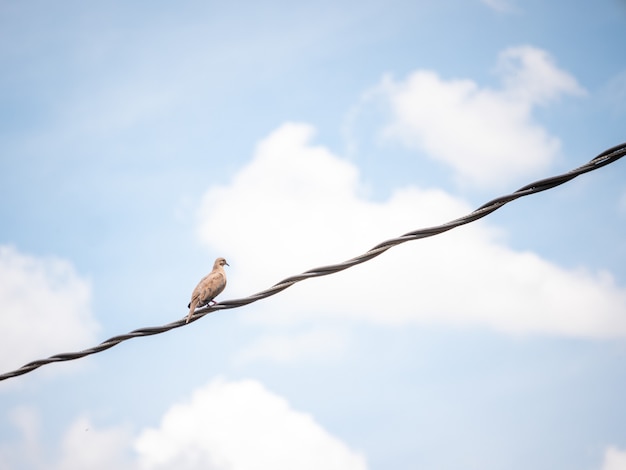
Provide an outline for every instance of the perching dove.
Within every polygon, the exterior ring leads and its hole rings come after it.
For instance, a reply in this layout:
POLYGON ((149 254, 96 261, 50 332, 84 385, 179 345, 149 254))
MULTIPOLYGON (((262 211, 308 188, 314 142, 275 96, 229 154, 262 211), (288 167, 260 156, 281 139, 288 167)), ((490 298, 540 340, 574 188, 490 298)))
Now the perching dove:
POLYGON ((188 306, 190 309, 186 321, 188 323, 197 306, 200 307, 210 304, 211 302, 216 303, 212 300, 223 291, 226 285, 226 275, 223 266, 228 264, 224 258, 220 257, 215 260, 213 268, 211 272, 201 280, 192 293, 191 301, 188 306))

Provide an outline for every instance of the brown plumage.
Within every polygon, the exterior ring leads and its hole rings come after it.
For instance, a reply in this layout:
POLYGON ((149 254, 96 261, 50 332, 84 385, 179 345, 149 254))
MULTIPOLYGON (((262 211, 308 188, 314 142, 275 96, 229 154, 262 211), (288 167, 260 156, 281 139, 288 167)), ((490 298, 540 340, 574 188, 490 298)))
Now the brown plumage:
POLYGON ((211 302, 216 303, 212 300, 223 291, 226 285, 226 275, 223 266, 228 264, 224 258, 221 257, 216 259, 212 271, 199 282, 192 294, 191 301, 188 306, 190 309, 186 321, 188 323, 197 307, 201 307, 211 303, 211 302))

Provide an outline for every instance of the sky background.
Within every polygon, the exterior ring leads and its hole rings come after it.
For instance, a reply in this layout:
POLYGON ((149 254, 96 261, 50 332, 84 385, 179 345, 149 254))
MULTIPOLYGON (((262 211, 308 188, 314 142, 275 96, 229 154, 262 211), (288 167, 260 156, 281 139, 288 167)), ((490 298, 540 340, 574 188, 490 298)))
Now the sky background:
MULTIPOLYGON (((0 1, 0 373, 37 359, 90 347, 115 335, 184 318, 192 290, 220 255, 228 259, 228 286, 218 300, 245 297, 308 269, 349 259, 394 236, 461 217, 488 201, 538 179, 569 171, 626 139, 626 1, 603 0, 574 7, 563 1, 482 0, 405 1, 401 0, 321 1, 311 2, 157 2, 0 1)), ((366 263, 331 276, 304 281, 275 296, 239 309, 218 312, 165 334, 128 341, 90 358, 47 366, 0 383, 0 469, 339 469, 626 470, 626 162, 621 160, 556 188, 511 203, 488 217, 439 236, 403 244, 366 263)))

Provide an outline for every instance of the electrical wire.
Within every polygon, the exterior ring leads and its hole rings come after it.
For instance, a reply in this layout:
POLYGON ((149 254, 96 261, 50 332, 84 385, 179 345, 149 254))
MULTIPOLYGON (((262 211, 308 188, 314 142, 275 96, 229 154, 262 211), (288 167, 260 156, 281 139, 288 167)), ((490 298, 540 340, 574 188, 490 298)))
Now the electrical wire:
MULTIPOLYGON (((301 274, 286 278, 267 289, 245 298, 224 301, 197 309, 190 320, 190 324, 211 312, 241 307, 276 294, 305 279, 333 274, 370 260, 399 244, 440 234, 462 225, 470 223, 482 218, 510 202, 522 197, 548 190, 570 181, 580 175, 587 173, 614 162, 626 155, 626 142, 606 150, 587 163, 566 173, 537 181, 529 184, 510 194, 496 198, 484 204, 472 212, 462 217, 438 226, 416 230, 380 243, 361 255, 340 263, 311 269, 301 274)), ((186 325, 184 317, 179 320, 162 326, 141 328, 128 333, 112 337, 94 347, 76 352, 56 354, 48 358, 30 362, 18 369, 0 375, 0 381, 28 373, 46 364, 73 360, 104 351, 129 339, 160 334, 186 325)))

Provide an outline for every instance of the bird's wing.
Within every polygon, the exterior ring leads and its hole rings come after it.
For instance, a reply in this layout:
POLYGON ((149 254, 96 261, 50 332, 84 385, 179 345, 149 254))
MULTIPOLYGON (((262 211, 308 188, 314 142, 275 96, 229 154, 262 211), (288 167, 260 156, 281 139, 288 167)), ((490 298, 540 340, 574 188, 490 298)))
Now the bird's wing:
POLYGON ((199 296, 199 304, 204 305, 212 300, 224 290, 226 283, 226 279, 224 273, 217 271, 219 272, 213 272, 203 279, 198 287, 200 287, 199 296))
POLYGON ((209 277, 210 277, 211 273, 209 273, 201 279, 201 280, 196 287, 195 287, 191 297, 190 303, 189 303, 187 308, 191 308, 191 305, 195 303, 197 305, 200 299, 201 294, 203 290, 203 287, 209 277))
POLYGON ((191 302, 187 305, 190 310, 186 322, 188 323, 196 307, 205 305, 212 301, 214 297, 220 294, 224 289, 226 285, 226 278, 225 273, 219 271, 215 271, 210 273, 201 280, 192 293, 191 302))
POLYGON ((202 279, 194 289, 192 293, 190 303, 189 302, 188 307, 189 309, 191 305, 194 301, 194 300, 198 301, 200 294, 202 290, 203 283, 204 283, 208 276, 208 275, 203 278, 202 279))

